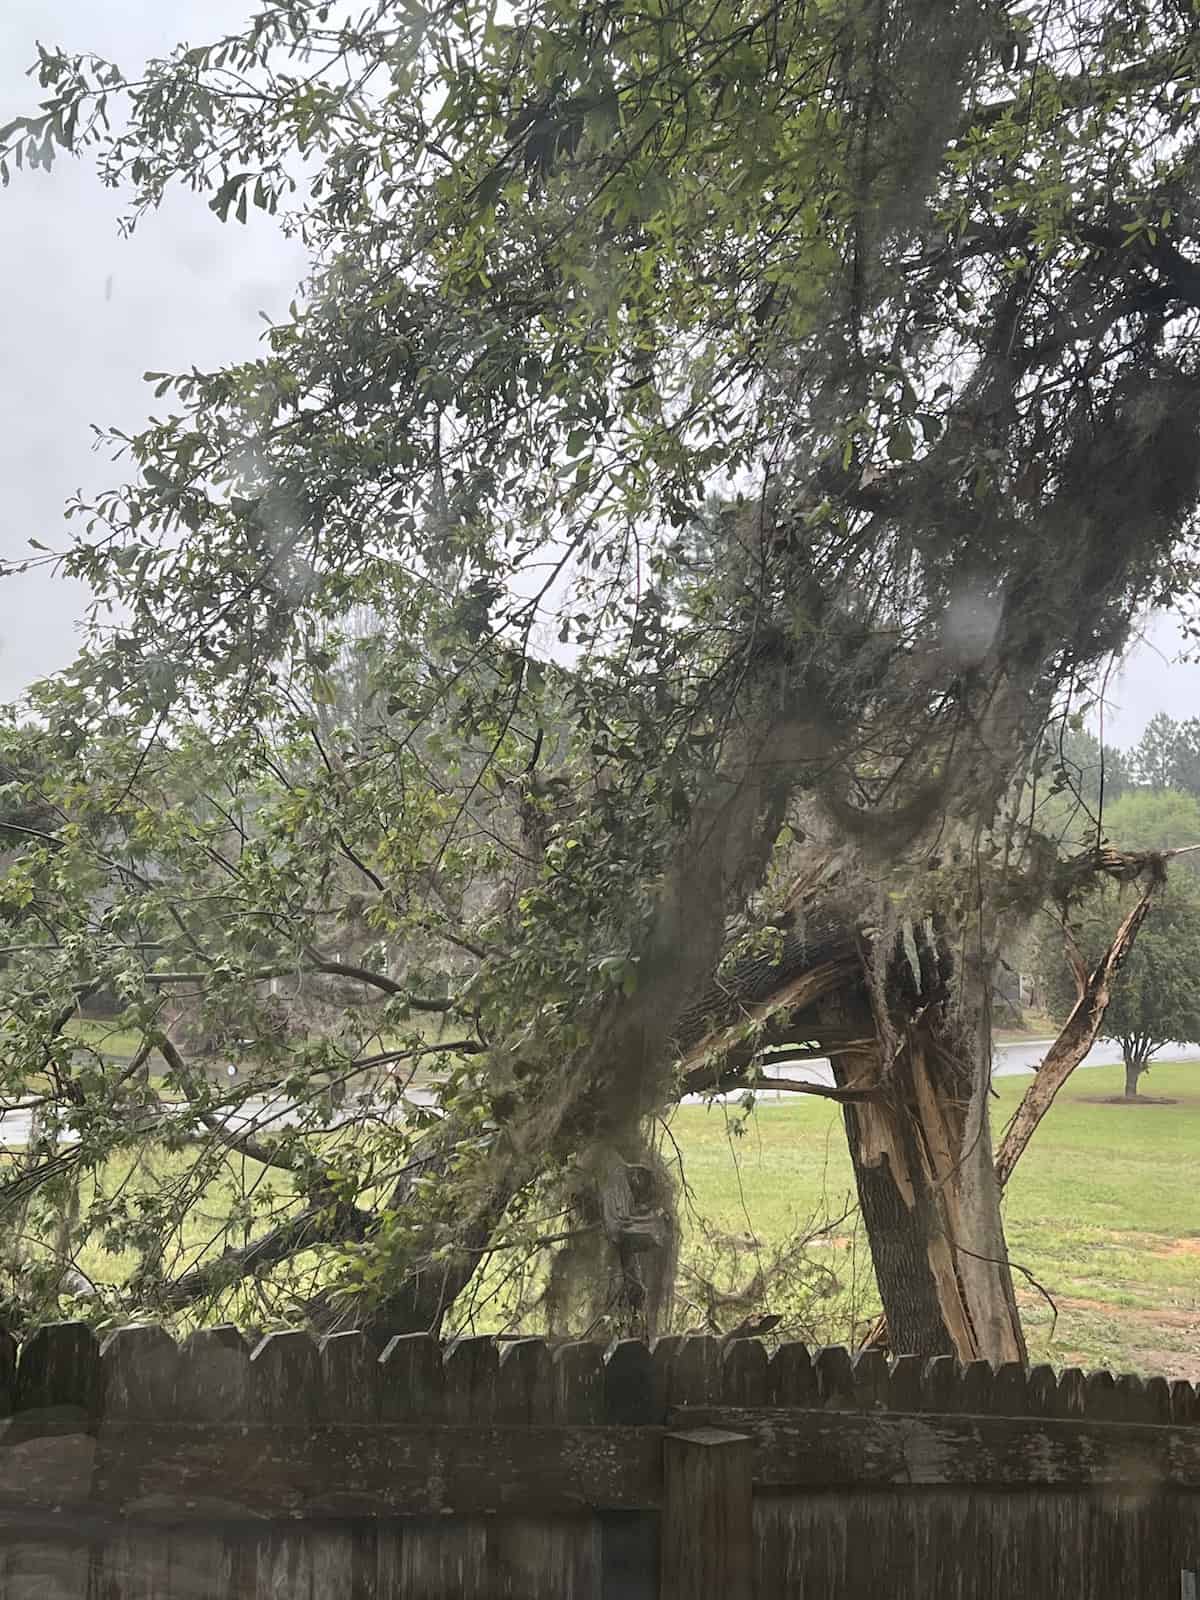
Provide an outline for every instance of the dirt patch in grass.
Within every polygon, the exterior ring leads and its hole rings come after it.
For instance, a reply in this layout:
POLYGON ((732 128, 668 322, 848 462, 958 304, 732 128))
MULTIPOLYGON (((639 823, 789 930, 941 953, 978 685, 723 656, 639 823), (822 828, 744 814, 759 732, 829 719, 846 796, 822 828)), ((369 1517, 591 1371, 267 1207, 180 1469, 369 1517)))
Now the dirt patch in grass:
MULTIPOLYGON (((1190 1310, 1170 1308, 1144 1309, 1115 1305, 1111 1302, 1086 1297, 1056 1296, 1053 1301, 1060 1311, 1081 1311, 1098 1313, 1118 1322, 1153 1328, 1170 1328, 1200 1332, 1200 1308, 1190 1310)), ((1200 1365, 1200 1351, 1196 1361, 1200 1365)), ((1017 1296, 1021 1301, 1025 1296, 1017 1296)))
POLYGON ((1077 1096, 1077 1103, 1093 1105, 1109 1105, 1133 1108, 1143 1106, 1173 1106, 1179 1103, 1175 1099, 1142 1095, 1132 1099, 1121 1096, 1100 1097, 1092 1096, 1077 1096))
MULTIPOLYGON (((1136 1367, 1144 1372, 1171 1380, 1180 1379, 1193 1382, 1200 1380, 1200 1356, 1156 1346, 1131 1345, 1125 1347, 1128 1360, 1124 1365, 1136 1367)), ((1077 1350, 1064 1349, 1055 1353, 1055 1361, 1066 1367, 1081 1367, 1088 1370, 1093 1364, 1085 1354, 1077 1350)))
POLYGON ((1130 1355, 1139 1367, 1151 1373, 1170 1379, 1181 1379, 1194 1382, 1200 1379, 1200 1356, 1152 1347, 1135 1347, 1131 1348, 1130 1355))
POLYGON ((1161 1245, 1154 1249, 1154 1254, 1161 1257, 1171 1258, 1184 1257, 1200 1257, 1200 1238, 1189 1237, 1177 1239, 1161 1245))
MULTIPOLYGON (((1105 1367, 1117 1372, 1135 1370, 1172 1379, 1200 1380, 1200 1306, 1142 1308, 1116 1305, 1112 1302, 1085 1296, 1054 1295, 1058 1326, 1047 1354, 1056 1366, 1105 1367)), ((1024 1313, 1036 1304, 1025 1291, 1017 1294, 1024 1313)))

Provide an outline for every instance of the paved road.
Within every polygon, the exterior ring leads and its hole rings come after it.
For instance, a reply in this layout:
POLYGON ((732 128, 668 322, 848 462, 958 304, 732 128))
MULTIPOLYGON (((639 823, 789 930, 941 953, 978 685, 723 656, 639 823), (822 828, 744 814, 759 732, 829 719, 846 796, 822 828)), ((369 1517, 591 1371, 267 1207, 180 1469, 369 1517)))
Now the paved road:
MULTIPOLYGON (((300 1121, 300 1109, 281 1095, 272 1098, 252 1097, 224 1115, 224 1123, 232 1131, 269 1133, 300 1121)), ((30 1136, 32 1117, 28 1111, 0 1113, 0 1150, 26 1145, 30 1136)), ((435 1090, 424 1087, 413 1087, 407 1097, 416 1104, 433 1108, 438 1102, 435 1090)), ((361 1109, 348 1103, 335 1113, 327 1126, 335 1126, 361 1115, 361 1109)), ((380 1104, 373 1108, 375 1115, 397 1117, 402 1114, 394 1107, 389 1111, 380 1104)), ((61 1138, 60 1143, 69 1144, 75 1142, 77 1135, 67 1131, 61 1138)))
MULTIPOLYGON (((281 1096, 271 1100, 254 1098, 246 1101, 237 1113, 231 1112, 226 1120, 231 1130, 262 1128, 269 1130, 296 1123, 299 1111, 281 1096)), ((995 1076, 1009 1076, 1033 1072, 1051 1041, 1046 1040, 997 1045, 995 1076)), ((825 1085, 833 1084, 829 1062, 808 1061, 794 1064, 774 1064, 769 1070, 770 1076, 825 1085)), ((29 1112, 0 1113, 0 1147, 24 1146, 31 1132, 29 1112)), ((1082 1064, 1083 1068, 1117 1065, 1122 1059, 1119 1045, 1111 1041, 1100 1041, 1082 1064)), ((1163 1049, 1159 1058, 1174 1061, 1200 1061, 1200 1046, 1176 1044, 1163 1049)), ((413 1087, 408 1098, 424 1107, 437 1105, 436 1091, 425 1087, 413 1087)), ((345 1105, 334 1117, 332 1126, 359 1114, 355 1107, 345 1105)), ((758 1097, 764 1100, 780 1100, 787 1097, 787 1090, 763 1090, 758 1097)), ((684 1104, 706 1103, 704 1096, 687 1096, 684 1104)), ((740 1090, 731 1096, 717 1097, 722 1101, 736 1102, 741 1096, 740 1090)), ((69 1134, 63 1142, 72 1142, 69 1134)))
MULTIPOLYGON (((1004 1076, 1033 1071, 1040 1062, 1052 1040, 1045 1040, 1017 1043, 997 1046, 995 1076, 1004 1076)), ((1088 1067, 1122 1064, 1121 1046, 1113 1040, 1101 1040, 1081 1065, 1088 1067)), ((1157 1058, 1166 1061, 1200 1061, 1200 1046, 1176 1043, 1165 1047, 1157 1058)))
MULTIPOLYGON (((998 1044, 995 1048, 994 1076, 1000 1077, 1032 1073, 1040 1063, 1052 1040, 1046 1039, 1014 1043, 998 1044)), ((834 1080, 828 1062, 813 1061, 794 1065, 774 1066, 769 1069, 767 1075, 830 1086, 834 1080)), ((1100 1040, 1083 1062, 1080 1069, 1117 1065, 1123 1060, 1120 1044, 1110 1040, 1100 1040)), ((1173 1061, 1200 1061, 1200 1048, 1194 1045, 1174 1044, 1163 1048, 1158 1059, 1173 1061)), ((765 1090, 759 1098, 774 1100, 786 1098, 788 1092, 783 1090, 765 1090)), ((692 1096, 685 1103, 697 1103, 703 1098, 692 1096)))

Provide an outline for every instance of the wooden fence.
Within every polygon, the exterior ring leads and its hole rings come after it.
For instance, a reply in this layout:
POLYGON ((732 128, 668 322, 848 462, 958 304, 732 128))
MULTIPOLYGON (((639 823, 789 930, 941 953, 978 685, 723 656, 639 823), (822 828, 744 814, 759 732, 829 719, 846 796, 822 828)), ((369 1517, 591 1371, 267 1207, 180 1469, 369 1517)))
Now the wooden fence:
POLYGON ((863 1355, 697 1338, 600 1346, 467 1338, 444 1347, 420 1335, 392 1340, 380 1357, 360 1334, 335 1335, 318 1345, 299 1332, 268 1335, 253 1350, 234 1328, 199 1331, 179 1347, 158 1327, 123 1328, 100 1345, 85 1324, 46 1326, 20 1348, 0 1334, 0 1600, 552 1600, 862 1600, 886 1593, 888 1600, 1193 1600, 1200 1557, 1200 1400, 1190 1383, 1070 1372, 863 1355))

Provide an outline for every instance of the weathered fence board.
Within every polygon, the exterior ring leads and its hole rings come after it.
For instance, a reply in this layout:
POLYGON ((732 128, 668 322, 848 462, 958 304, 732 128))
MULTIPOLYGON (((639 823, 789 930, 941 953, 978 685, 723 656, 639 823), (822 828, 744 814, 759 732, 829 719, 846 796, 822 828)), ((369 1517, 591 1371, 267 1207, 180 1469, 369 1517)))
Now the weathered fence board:
POLYGON ((693 1596, 720 1595, 726 1600, 751 1600, 753 1585, 753 1497, 751 1440, 746 1436, 708 1427, 667 1434, 664 1443, 664 1506, 661 1534, 661 1600, 692 1600, 693 1596))
POLYGON ((1193 1503, 1190 1508, 1169 1497, 1080 1496, 1049 1491, 1020 1494, 982 1490, 953 1491, 940 1489, 882 1494, 857 1491, 807 1495, 783 1491, 755 1496, 756 1593, 778 1600, 865 1600, 885 1592, 890 1600, 1058 1600, 1076 1596, 1092 1600, 1177 1600, 1181 1570, 1196 1560, 1200 1522, 1193 1503))
MULTIPOLYGON (((436 1424, 165 1424, 104 1422, 95 1436, 38 1442, 62 1447, 61 1457, 42 1469, 31 1491, 40 1501, 100 1502, 122 1515, 188 1520, 200 1517, 242 1518, 483 1514, 529 1510, 552 1514, 575 1513, 586 1507, 643 1508, 660 1504, 661 1428, 436 1424), (67 1494, 60 1489, 68 1450, 79 1453, 67 1494)), ((13 1474, 3 1488, 2 1497, 15 1504, 29 1497, 19 1474, 13 1474)), ((0 1428, 0 1460, 6 1453, 0 1428)))
POLYGON ((687 1408, 669 1414, 672 1426, 709 1426, 752 1435, 755 1446, 754 1482, 766 1487, 802 1487, 813 1490, 855 1486, 877 1488, 962 1486, 1102 1488, 1122 1484, 1136 1490, 1178 1485, 1200 1492, 1200 1432, 1135 1424, 1120 1427, 1088 1421, 964 1416, 827 1414, 772 1408, 687 1408))

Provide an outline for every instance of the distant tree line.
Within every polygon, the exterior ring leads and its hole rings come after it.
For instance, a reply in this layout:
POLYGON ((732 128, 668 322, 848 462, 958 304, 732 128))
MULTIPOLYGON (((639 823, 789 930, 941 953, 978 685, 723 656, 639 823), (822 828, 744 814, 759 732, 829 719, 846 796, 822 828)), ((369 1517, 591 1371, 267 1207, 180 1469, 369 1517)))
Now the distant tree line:
POLYGON ((1200 799, 1200 716, 1179 721, 1160 711, 1149 722, 1138 744, 1124 750, 1102 742, 1086 729, 1068 730, 1061 740, 1062 761, 1074 790, 1086 802, 1115 801, 1134 789, 1175 790, 1200 799))

